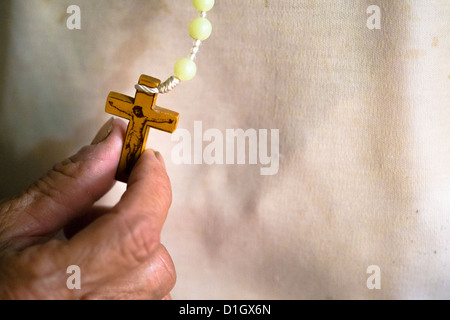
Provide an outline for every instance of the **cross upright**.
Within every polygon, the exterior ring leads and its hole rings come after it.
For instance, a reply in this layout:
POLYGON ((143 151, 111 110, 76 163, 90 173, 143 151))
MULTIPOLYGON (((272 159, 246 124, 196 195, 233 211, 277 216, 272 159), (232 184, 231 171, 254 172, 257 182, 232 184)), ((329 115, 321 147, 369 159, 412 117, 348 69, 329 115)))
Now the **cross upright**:
MULTIPOLYGON (((139 158, 145 150, 148 136, 151 127, 165 132, 172 133, 176 130, 179 118, 179 113, 156 106, 157 94, 150 94, 137 91, 134 98, 115 92, 111 92, 108 97, 106 104, 106 112, 129 120, 128 127, 116 176, 116 180, 121 181, 126 183, 130 173, 139 158)), ((142 75, 139 80, 139 84, 152 88, 156 88, 160 85, 160 80, 146 75, 142 75)))

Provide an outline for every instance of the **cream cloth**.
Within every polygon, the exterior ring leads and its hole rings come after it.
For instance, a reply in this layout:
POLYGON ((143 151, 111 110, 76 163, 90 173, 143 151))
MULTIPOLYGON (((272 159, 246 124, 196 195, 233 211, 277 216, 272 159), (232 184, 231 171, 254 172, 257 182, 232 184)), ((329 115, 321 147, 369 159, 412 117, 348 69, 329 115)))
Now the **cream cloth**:
MULTIPOLYGON (((197 138, 194 122, 201 122, 203 133, 211 128, 225 136, 227 129, 279 129, 279 170, 276 175, 260 176, 261 165, 175 164, 172 153, 177 144, 168 134, 151 131, 148 146, 160 150, 165 158, 173 186, 173 203, 163 235, 163 242, 171 253, 177 269, 178 280, 172 296, 177 299, 347 299, 450 298, 450 24, 450 2, 446 0, 389 1, 333 0, 218 0, 215 9, 209 16, 214 28, 213 36, 202 46, 198 59, 198 76, 193 80, 182 84, 171 94, 159 97, 157 105, 181 112, 180 128, 197 138), (371 30, 366 26, 370 4, 381 8, 381 29, 371 30), (371 264, 380 268, 381 289, 369 290, 366 283, 370 275, 366 271, 371 264)), ((172 66, 178 58, 188 55, 192 43, 187 34, 187 25, 196 15, 189 1, 171 0, 73 0, 2 1, 1 33, 3 41, 0 66, 2 95, 0 101, 1 195, 14 193, 38 177, 50 166, 88 142, 108 116, 103 110, 110 90, 132 95, 141 72, 164 80, 172 74, 172 66), (81 8, 81 30, 68 30, 66 9, 73 3, 81 8)), ((125 187, 119 183, 101 202, 111 204, 118 200, 125 187)))

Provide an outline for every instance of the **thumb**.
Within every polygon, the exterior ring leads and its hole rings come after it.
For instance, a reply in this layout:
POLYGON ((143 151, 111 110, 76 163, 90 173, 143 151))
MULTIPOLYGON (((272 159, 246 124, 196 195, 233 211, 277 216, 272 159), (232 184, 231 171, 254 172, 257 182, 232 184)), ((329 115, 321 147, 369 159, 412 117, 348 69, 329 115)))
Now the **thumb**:
POLYGON ((39 241, 46 240, 57 232, 66 224, 74 218, 80 215, 111 189, 115 182, 115 175, 123 142, 123 138, 126 126, 123 121, 110 119, 103 127, 90 145, 83 148, 75 155, 54 166, 45 176, 35 183, 22 195, 0 205, 0 242, 9 241, 14 238, 13 246, 22 247, 27 246, 39 241))

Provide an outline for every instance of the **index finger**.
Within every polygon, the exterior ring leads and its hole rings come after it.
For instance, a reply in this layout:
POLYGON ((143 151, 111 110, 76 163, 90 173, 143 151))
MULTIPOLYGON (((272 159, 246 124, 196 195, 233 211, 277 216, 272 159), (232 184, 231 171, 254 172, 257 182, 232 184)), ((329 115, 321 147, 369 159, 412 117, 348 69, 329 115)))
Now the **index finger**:
POLYGON ((118 204, 107 214, 102 216, 73 237, 67 244, 64 256, 74 264, 78 265, 84 272, 84 281, 88 282, 95 281, 103 277, 116 276, 125 273, 147 261, 160 243, 160 233, 170 207, 172 198, 171 187, 164 165, 154 152, 150 150, 143 154, 130 175, 128 187, 118 204))
POLYGON ((148 218, 152 219, 154 226, 161 229, 165 221, 167 213, 170 207, 172 200, 171 184, 166 172, 164 161, 160 153, 152 150, 146 150, 143 154, 132 172, 128 181, 127 190, 123 195, 119 203, 114 208, 114 210, 132 212, 136 214, 145 213, 148 218))

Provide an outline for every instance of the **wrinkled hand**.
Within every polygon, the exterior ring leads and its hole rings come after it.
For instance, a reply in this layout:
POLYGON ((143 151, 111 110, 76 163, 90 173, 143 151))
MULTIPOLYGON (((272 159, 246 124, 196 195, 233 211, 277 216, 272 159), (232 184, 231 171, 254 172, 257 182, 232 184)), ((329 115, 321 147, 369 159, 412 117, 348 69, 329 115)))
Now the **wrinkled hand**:
POLYGON ((91 145, 83 148, 77 154, 57 165, 23 194, 0 205, 0 299, 166 299, 175 284, 175 270, 169 254, 160 242, 160 234, 171 203, 171 188, 162 157, 158 153, 148 150, 141 157, 130 176, 127 189, 118 203, 113 208, 97 207, 93 204, 112 188, 123 142, 126 126, 121 120, 110 120, 101 130, 91 145), (67 268, 73 264, 80 268, 81 289, 69 289, 67 268), (64 229, 68 240, 55 240, 55 235, 64 229))

